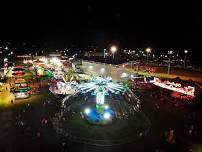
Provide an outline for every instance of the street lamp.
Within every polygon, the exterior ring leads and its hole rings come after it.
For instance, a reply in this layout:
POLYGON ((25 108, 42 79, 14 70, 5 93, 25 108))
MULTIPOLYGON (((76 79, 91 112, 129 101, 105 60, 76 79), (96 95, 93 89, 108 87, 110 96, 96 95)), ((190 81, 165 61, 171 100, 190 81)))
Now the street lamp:
POLYGON ((113 55, 113 60, 114 58, 114 54, 117 50, 117 47, 116 46, 112 46, 111 49, 110 49, 113 55))
POLYGON ((106 49, 104 49, 104 57, 105 59, 105 55, 106 49))
POLYGON ((151 48, 148 48, 145 50, 147 54, 147 65, 148 63, 148 57, 150 52, 151 54, 151 48))
POLYGON ((169 58, 168 65, 168 74, 170 74, 170 65, 171 61, 170 60, 171 56, 173 53, 173 51, 168 51, 169 58))
POLYGON ((185 55, 184 62, 184 69, 186 66, 186 58, 188 51, 189 50, 184 50, 185 55))

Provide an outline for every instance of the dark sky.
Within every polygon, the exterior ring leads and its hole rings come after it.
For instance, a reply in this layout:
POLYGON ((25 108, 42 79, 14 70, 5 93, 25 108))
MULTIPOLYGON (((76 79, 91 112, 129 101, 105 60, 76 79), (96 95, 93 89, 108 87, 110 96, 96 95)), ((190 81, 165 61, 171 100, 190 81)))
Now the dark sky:
POLYGON ((1 35, 1 39, 6 39, 28 41, 51 41, 55 40, 62 41, 66 40, 69 41, 74 40, 78 33, 84 32, 83 31, 85 23, 80 20, 83 18, 83 12, 87 13, 87 9, 85 12, 85 8, 81 9, 72 4, 57 2, 59 3, 48 2, 44 3, 30 2, 30 1, 26 3, 24 2, 9 3, 0 5, 2 9, 0 10, 1 24, 1 35))
POLYGON ((122 1, 122 3, 116 3, 112 4, 100 3, 101 4, 91 2, 88 7, 89 16, 88 25, 89 33, 95 33, 100 29, 100 37, 105 37, 111 36, 115 39, 122 41, 126 47, 130 42, 130 45, 143 45, 148 44, 155 45, 163 47, 188 47, 198 46, 200 41, 202 29, 202 20, 200 12, 200 5, 196 3, 177 3, 171 2, 167 3, 164 1, 161 3, 148 2, 142 1, 142 3, 138 2, 129 3, 122 1))
POLYGON ((142 47, 150 46, 157 50, 163 50, 172 49, 176 50, 189 49, 193 51, 199 51, 201 47, 202 25, 202 13, 199 3, 191 2, 175 3, 177 2, 167 1, 158 2, 152 1, 150 2, 141 0, 137 2, 135 1, 123 0, 120 2, 117 1, 93 0, 88 1, 79 1, 74 4, 57 2, 53 3, 49 2, 44 3, 18 2, 14 3, 12 2, 2 3, 0 11, 1 28, 0 29, 0 40, 19 41, 27 41, 35 43, 46 43, 54 45, 57 45, 69 43, 74 43, 82 46, 86 46, 90 44, 102 46, 107 46, 111 44, 116 44, 123 48, 142 47))

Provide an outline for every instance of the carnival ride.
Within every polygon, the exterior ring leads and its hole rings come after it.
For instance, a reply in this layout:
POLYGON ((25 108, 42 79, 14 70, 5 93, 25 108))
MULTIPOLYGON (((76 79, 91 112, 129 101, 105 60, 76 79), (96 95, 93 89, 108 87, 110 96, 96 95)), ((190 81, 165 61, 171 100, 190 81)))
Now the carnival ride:
POLYGON ((64 74, 60 68, 57 68, 57 70, 56 68, 54 72, 53 70, 53 77, 52 82, 49 88, 50 91, 55 94, 65 94, 65 95, 69 94, 73 94, 77 91, 76 90, 78 84, 74 81, 67 82, 64 77, 64 74))
POLYGON ((18 66, 16 67, 15 67, 13 71, 14 71, 13 74, 14 76, 15 74, 15 77, 16 81, 15 79, 14 94, 16 99, 23 98, 28 98, 30 95, 30 88, 27 83, 25 79, 21 77, 26 73, 24 72, 25 70, 22 66, 18 66))
POLYGON ((90 81, 79 85, 79 91, 80 89, 82 93, 86 93, 91 92, 91 95, 95 95, 96 97, 96 106, 94 107, 88 107, 84 109, 84 113, 86 118, 90 123, 97 124, 106 124, 110 122, 112 122, 112 120, 114 113, 110 106, 105 104, 105 96, 110 94, 111 93, 116 94, 120 94, 121 92, 125 92, 126 90, 123 85, 113 82, 112 83, 112 79, 109 77, 105 78, 99 77, 92 77, 92 78, 90 81))
MULTIPOLYGON (((119 144, 136 140, 147 134, 150 128, 150 121, 144 113, 140 109, 140 99, 135 95, 126 87, 120 82, 115 82, 109 77, 96 77, 92 76, 91 79, 86 80, 81 82, 76 85, 70 87, 77 91, 73 94, 66 94, 66 96, 54 96, 61 101, 62 108, 60 112, 56 114, 52 119, 53 126, 56 132, 63 135, 71 140, 77 141, 85 143, 94 144, 108 145, 119 144)), ((59 85, 63 81, 59 75, 59 80, 55 80, 59 85)), ((65 83, 71 83, 70 81, 65 83)))

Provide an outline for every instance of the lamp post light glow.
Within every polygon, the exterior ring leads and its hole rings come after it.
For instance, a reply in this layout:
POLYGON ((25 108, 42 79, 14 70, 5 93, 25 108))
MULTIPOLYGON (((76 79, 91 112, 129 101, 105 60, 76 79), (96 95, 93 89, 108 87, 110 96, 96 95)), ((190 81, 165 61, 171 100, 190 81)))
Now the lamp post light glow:
POLYGON ((114 55, 117 50, 117 47, 116 46, 112 46, 111 49, 110 49, 113 55, 113 59, 114 59, 114 55))
POLYGON ((184 69, 186 66, 186 58, 188 51, 189 50, 184 50, 185 55, 184 62, 184 69))
POLYGON ((100 71, 102 74, 105 73, 105 68, 101 68, 100 71))
POLYGON ((151 48, 148 48, 145 50, 147 54, 147 63, 148 65, 148 61, 149 53, 151 53, 151 48))
POLYGON ((93 68, 93 66, 89 66, 89 69, 92 70, 93 68))
POLYGON ((171 59, 170 61, 171 56, 173 53, 173 51, 168 51, 169 58, 168 63, 168 74, 170 74, 170 65, 171 59))

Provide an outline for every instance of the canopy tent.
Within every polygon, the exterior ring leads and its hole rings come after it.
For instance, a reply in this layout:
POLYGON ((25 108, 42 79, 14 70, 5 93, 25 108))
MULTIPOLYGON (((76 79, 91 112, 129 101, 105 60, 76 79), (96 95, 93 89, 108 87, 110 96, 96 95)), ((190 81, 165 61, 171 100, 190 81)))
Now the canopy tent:
POLYGON ((186 85, 186 81, 183 80, 179 77, 175 77, 177 78, 171 79, 172 82, 182 84, 180 85, 184 86, 186 85))
POLYGON ((182 87, 189 86, 194 87, 195 85, 195 81, 191 80, 193 79, 186 80, 182 80, 179 76, 173 79, 168 80, 171 82, 178 83, 182 85, 182 87))
POLYGON ((194 87, 195 85, 195 81, 194 81, 191 79, 190 79, 186 81, 186 86, 190 86, 194 87))

